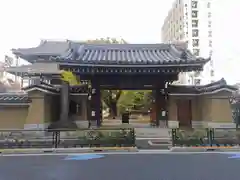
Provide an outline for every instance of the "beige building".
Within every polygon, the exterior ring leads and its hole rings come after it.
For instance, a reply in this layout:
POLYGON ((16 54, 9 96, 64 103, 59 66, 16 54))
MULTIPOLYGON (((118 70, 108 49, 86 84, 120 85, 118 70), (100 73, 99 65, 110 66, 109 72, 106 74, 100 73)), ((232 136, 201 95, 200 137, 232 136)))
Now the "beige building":
POLYGON ((169 87, 170 94, 169 95, 169 122, 174 126, 185 127, 189 126, 198 127, 227 128, 233 128, 236 126, 233 122, 231 106, 229 99, 232 95, 232 93, 236 91, 235 87, 227 85, 225 80, 224 79, 204 86, 185 86, 177 85, 169 87), (174 121, 177 119, 179 121, 174 121))
MULTIPOLYGON (((189 49, 194 55, 207 58, 212 56, 212 38, 213 34, 212 27, 212 4, 211 0, 175 0, 164 21, 161 32, 161 38, 163 43, 168 43, 183 42, 187 43, 189 49)), ((214 81, 214 72, 213 59, 208 63, 204 66, 204 71, 200 73, 182 73, 180 74, 178 83, 183 84, 190 84, 195 85, 206 84, 214 81)))
MULTIPOLYGON (((58 88, 42 82, 41 84, 37 85, 32 85, 28 87, 24 88, 25 92, 19 93, 0 93, 0 129, 43 129, 47 128, 50 124, 54 122, 59 121, 60 117, 60 92, 58 88)), ((87 117, 87 111, 86 100, 87 102, 86 86, 81 86, 79 87, 72 87, 70 90, 69 115, 69 119, 76 122, 79 127, 86 127, 87 117)))

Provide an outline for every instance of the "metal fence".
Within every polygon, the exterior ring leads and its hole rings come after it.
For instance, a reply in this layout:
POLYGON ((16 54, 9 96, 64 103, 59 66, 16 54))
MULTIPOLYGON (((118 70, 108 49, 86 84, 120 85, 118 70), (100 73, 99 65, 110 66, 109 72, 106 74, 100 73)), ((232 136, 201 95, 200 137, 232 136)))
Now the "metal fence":
POLYGON ((135 135, 134 128, 100 128, 96 129, 88 129, 66 130, 61 129, 48 131, 49 130, 0 130, 0 148, 32 148, 54 148, 87 147, 102 147, 100 146, 109 147, 114 147, 119 146, 130 147, 135 146, 135 135))
POLYGON ((172 146, 231 146, 240 145, 240 129, 230 128, 216 128, 214 129, 211 128, 207 129, 190 129, 186 130, 178 129, 172 129, 172 146))

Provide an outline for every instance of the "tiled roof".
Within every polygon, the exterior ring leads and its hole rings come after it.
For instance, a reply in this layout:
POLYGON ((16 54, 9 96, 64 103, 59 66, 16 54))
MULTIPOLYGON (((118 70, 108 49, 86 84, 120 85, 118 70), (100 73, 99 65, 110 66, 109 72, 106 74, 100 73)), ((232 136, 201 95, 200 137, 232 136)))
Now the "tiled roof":
POLYGON ((15 103, 21 104, 30 103, 31 101, 31 100, 28 96, 27 94, 20 94, 14 93, 16 94, 8 93, 0 93, 0 105, 3 104, 17 104, 15 103))
POLYGON ((33 55, 40 56, 56 56, 63 55, 69 51, 71 46, 71 42, 67 40, 65 41, 51 41, 43 40, 37 47, 29 48, 24 48, 12 49, 13 54, 18 55, 24 55, 35 56, 33 55))
POLYGON ((168 90, 169 93, 174 93, 193 94, 198 94, 210 92, 215 91, 221 89, 228 89, 232 91, 236 91, 238 89, 234 86, 227 85, 226 81, 223 79, 220 80, 206 85, 195 86, 181 85, 169 85, 168 90))
POLYGON ((123 65, 135 64, 136 65, 146 65, 153 64, 151 65, 166 64, 190 64, 201 63, 206 60, 201 58, 197 58, 191 54, 187 49, 181 49, 174 45, 166 44, 99 44, 86 44, 80 46, 78 51, 74 56, 72 52, 71 55, 66 56, 68 57, 63 57, 59 56, 53 58, 59 60, 63 59, 69 61, 74 61, 83 64, 112 65, 116 64, 123 65), (76 59, 72 58, 75 57, 76 59))
POLYGON ((28 91, 26 90, 30 90, 36 88, 42 89, 53 93, 59 93, 60 91, 60 89, 50 84, 44 83, 45 82, 41 82, 41 84, 34 84, 23 88, 23 90, 28 91))
POLYGON ((9 67, 5 68, 6 73, 7 72, 15 75, 17 72, 21 77, 21 75, 25 75, 25 74, 29 75, 34 74, 60 74, 60 69, 59 71, 58 64, 56 63, 47 63, 49 64, 43 63, 32 63, 34 64, 18 66, 9 67))
MULTIPOLYGON (((27 90, 26 91, 31 89, 38 88, 43 90, 48 91, 52 93, 60 93, 60 87, 59 87, 49 84, 42 82, 40 83, 42 84, 36 84, 23 88, 23 90, 27 90)), ((84 85, 72 86, 68 87, 70 88, 70 93, 87 93, 88 91, 88 86, 86 84, 82 84, 84 85)))
POLYGON ((27 49, 21 49, 13 50, 13 53, 18 55, 24 59, 28 60, 32 58, 32 62, 39 58, 36 56, 47 55, 51 56, 49 60, 55 61, 76 63, 86 65, 132 65, 130 64, 139 65, 157 65, 188 64, 203 64, 208 61, 202 58, 197 58, 189 51, 184 48, 179 48, 179 45, 169 44, 86 44, 73 42, 69 41, 60 43, 61 42, 51 42, 42 43, 39 47, 27 49), (31 57, 30 55, 35 55, 31 57))

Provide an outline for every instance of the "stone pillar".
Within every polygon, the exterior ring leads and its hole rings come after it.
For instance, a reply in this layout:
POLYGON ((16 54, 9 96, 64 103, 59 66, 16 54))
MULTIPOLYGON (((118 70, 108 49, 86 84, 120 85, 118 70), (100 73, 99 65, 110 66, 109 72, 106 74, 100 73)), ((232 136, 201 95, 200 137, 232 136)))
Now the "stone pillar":
POLYGON ((68 121, 69 107, 69 86, 68 82, 62 81, 61 94, 61 110, 60 121, 62 122, 66 122, 68 121))
POLYGON ((69 93, 69 83, 64 81, 62 81, 62 84, 60 96, 60 105, 61 103, 60 110, 60 120, 55 123, 52 123, 49 127, 49 129, 76 129, 77 127, 76 123, 72 120, 69 117, 69 109, 70 103, 69 105, 70 100, 69 93))

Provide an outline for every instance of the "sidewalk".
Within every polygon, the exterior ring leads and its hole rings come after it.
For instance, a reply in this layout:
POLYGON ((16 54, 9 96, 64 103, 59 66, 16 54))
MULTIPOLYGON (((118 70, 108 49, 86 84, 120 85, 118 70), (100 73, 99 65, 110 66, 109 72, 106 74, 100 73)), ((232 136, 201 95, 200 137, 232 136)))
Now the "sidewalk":
POLYGON ((37 148, 19 149, 0 149, 0 154, 36 154, 53 153, 85 153, 104 152, 136 152, 139 150, 135 147, 95 147, 91 148, 37 148))

